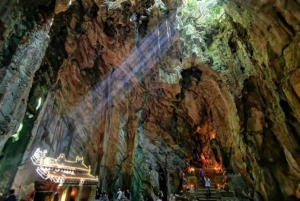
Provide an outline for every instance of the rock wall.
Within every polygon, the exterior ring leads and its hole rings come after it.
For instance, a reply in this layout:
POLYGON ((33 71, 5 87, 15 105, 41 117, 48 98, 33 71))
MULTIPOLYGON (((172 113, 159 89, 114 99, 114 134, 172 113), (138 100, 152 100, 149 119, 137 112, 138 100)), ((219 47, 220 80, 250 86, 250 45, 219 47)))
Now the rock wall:
POLYGON ((227 75, 234 82, 229 82, 230 86, 240 86, 241 92, 235 96, 235 102, 240 120, 242 141, 241 145, 234 147, 235 156, 231 162, 232 166, 240 171, 262 196, 266 200, 278 200, 283 195, 290 194, 295 187, 296 182, 299 178, 299 144, 294 142, 299 141, 299 132, 295 130, 299 125, 299 98, 296 85, 293 79, 298 74, 299 63, 293 59, 299 57, 299 51, 295 46, 299 41, 299 14, 297 10, 300 2, 282 1, 274 1, 266 2, 250 1, 246 2, 237 1, 224 3, 224 8, 229 17, 229 22, 234 32, 223 31, 222 38, 215 40, 218 48, 226 46, 231 50, 224 51, 221 58, 229 71, 227 75), (230 67, 233 63, 235 67, 230 67), (270 191, 275 192, 270 195, 270 191))
MULTIPOLYGON (((134 201, 149 196, 154 197, 159 190, 163 190, 166 195, 178 190, 180 175, 186 157, 192 157, 192 152, 195 147, 196 139, 200 139, 203 150, 211 151, 216 150, 214 157, 217 162, 222 157, 226 166, 240 173, 251 188, 255 189, 262 200, 283 200, 284 196, 291 193, 300 177, 299 141, 300 137, 299 85, 300 81, 299 60, 299 1, 263 1, 249 0, 245 2, 237 0, 225 1, 189 1, 185 2, 165 1, 104 1, 83 0, 79 1, 58 1, 44 2, 47 7, 35 6, 48 12, 36 16, 42 27, 46 17, 55 14, 53 24, 49 33, 51 40, 42 62, 42 55, 37 56, 41 64, 37 63, 36 83, 41 82, 43 93, 38 92, 32 88, 33 97, 50 92, 43 102, 43 108, 35 114, 36 120, 32 130, 29 142, 13 184, 20 196, 32 189, 32 183, 36 178, 29 157, 37 147, 46 148, 53 157, 63 152, 68 158, 73 159, 78 155, 84 156, 86 164, 91 165, 94 174, 100 177, 99 185, 102 191, 113 193, 119 188, 132 190, 134 201)), ((26 110, 11 108, 20 122, 26 110)), ((6 129, 2 138, 8 139, 12 133, 12 129, 6 129)), ((0 98, 4 105, 11 100, 19 101, 17 96, 10 99, 0 98)), ((31 85, 27 85, 23 98, 28 98, 31 85)), ((7 188, 13 173, 9 177, 2 186, 7 188)), ((9 128, 10 121, 3 122, 3 128, 9 128)), ((14 63, 7 60, 9 64, 5 70, 9 70, 14 63)), ((15 82, 11 81, 3 82, 3 86, 15 82)), ((11 51, 17 59, 23 58, 11 51)), ((11 93, 3 87, 3 93, 11 93)), ((6 162, 1 159, 0 168, 6 162)), ((6 160, 11 158, 4 152, 6 160)), ((16 69, 21 69, 22 65, 17 65, 16 69)))

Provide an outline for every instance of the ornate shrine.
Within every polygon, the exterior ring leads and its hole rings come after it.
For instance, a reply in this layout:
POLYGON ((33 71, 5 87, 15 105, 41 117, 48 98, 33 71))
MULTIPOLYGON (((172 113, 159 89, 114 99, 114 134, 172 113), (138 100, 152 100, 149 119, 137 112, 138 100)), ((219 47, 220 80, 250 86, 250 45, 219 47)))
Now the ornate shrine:
POLYGON ((86 166, 83 161, 83 157, 76 157, 75 161, 70 161, 65 158, 65 154, 61 154, 56 158, 47 157, 47 150, 42 150, 38 148, 31 158, 32 163, 37 166, 36 171, 43 179, 51 182, 58 185, 58 189, 52 192, 46 191, 40 191, 40 189, 36 188, 36 193, 34 199, 35 200, 68 201, 78 200, 83 201, 87 201, 94 200, 95 196, 96 188, 99 178, 90 174, 91 170, 90 166, 86 166), (38 196, 38 199, 36 194, 43 194, 38 196), (47 194, 47 196, 44 195, 47 194))

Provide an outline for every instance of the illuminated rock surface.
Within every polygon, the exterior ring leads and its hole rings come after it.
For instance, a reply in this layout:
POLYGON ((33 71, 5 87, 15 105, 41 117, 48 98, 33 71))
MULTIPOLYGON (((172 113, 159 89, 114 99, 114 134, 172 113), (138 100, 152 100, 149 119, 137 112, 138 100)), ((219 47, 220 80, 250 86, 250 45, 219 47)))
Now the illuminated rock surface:
POLYGON ((191 154, 194 145, 193 138, 199 137, 205 146, 218 149, 228 169, 240 173, 249 186, 254 188, 263 200, 279 200, 291 193, 300 177, 300 72, 299 68, 300 48, 300 1, 283 1, 233 0, 214 2, 205 7, 204 1, 191 1, 182 7, 179 1, 129 1, 121 0, 104 2, 96 0, 64 1, 24 1, 20 3, 5 0, 0 2, 0 60, 1 64, 0 101, 0 140, 0 178, 0 189, 8 189, 17 170, 14 185, 20 195, 29 190, 33 181, 38 178, 28 157, 39 147, 49 150, 49 154, 55 157, 62 153, 73 159, 78 155, 84 156, 86 164, 92 165, 92 174, 100 176, 100 186, 103 191, 116 192, 119 187, 131 189, 135 201, 143 195, 154 195, 160 188, 169 193, 178 190, 180 174, 187 156, 191 154), (55 12, 51 31, 43 31, 42 42, 33 42, 39 39, 38 30, 44 30, 55 12), (23 118, 23 126, 18 139, 10 137, 17 132, 23 118), (24 56, 26 47, 36 47, 24 56), (23 75, 16 73, 23 70, 30 72, 23 75), (42 101, 42 108, 37 107, 40 97, 42 101), (51 43, 46 42, 49 34, 51 43))

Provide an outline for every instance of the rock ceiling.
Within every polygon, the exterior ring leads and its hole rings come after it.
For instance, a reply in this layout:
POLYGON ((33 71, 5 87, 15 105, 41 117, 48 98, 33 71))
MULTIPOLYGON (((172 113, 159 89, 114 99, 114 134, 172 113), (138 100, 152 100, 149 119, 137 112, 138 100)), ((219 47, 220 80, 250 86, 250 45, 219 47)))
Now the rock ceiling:
POLYGON ((162 1, 144 0, 139 1, 119 0, 114 1, 88 0, 28 0, 20 2, 5 0, 0 2, 0 78, 0 140, 1 157, 0 162, 1 188, 8 188, 12 181, 15 187, 21 187, 19 193, 25 192, 35 178, 29 159, 30 154, 38 147, 46 148, 54 157, 63 151, 70 159, 82 154, 93 169, 93 173, 99 175, 101 189, 114 191, 120 186, 132 186, 135 199, 144 194, 152 195, 159 187, 158 174, 164 173, 169 193, 177 189, 184 161, 191 153, 195 138, 200 138, 206 149, 217 149, 216 158, 222 157, 226 166, 242 174, 247 183, 252 186, 264 200, 282 200, 283 196, 291 193, 300 177, 300 72, 299 68, 300 48, 300 1, 219 0, 218 2, 205 0, 184 2, 169 0, 162 1), (37 107, 39 100, 43 107, 37 107))

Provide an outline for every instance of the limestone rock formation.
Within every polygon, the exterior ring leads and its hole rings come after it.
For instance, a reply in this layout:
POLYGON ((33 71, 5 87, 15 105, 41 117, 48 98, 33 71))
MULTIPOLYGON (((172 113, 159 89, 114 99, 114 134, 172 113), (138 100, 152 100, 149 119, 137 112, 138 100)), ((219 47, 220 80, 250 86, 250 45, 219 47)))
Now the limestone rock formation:
POLYGON ((49 150, 49 154, 55 157, 62 153, 71 159, 81 154, 86 159, 85 163, 91 165, 93 174, 99 175, 101 191, 115 192, 119 187, 131 189, 134 201, 155 195, 162 188, 167 195, 178 190, 185 159, 191 157, 197 141, 201 142, 203 151, 209 151, 217 162, 222 157, 225 167, 241 174, 249 186, 256 190, 258 200, 283 200, 284 196, 291 194, 300 176, 300 72, 299 68, 300 48, 300 1, 218 0, 183 1, 167 0, 118 0, 114 1, 86 0, 73 1, 57 0, 29 1, 19 2, 6 0, 0 3, 0 60, 1 64, 0 101, 0 149, 1 153, 0 166, 0 189, 7 189, 12 182, 19 195, 25 194, 32 186, 32 182, 39 177, 34 173, 29 158, 38 146, 49 150), (20 138, 11 137, 16 131, 20 138), (17 132, 20 122, 24 127, 17 132), (32 3, 30 8, 27 3, 32 3))

